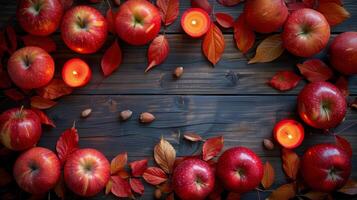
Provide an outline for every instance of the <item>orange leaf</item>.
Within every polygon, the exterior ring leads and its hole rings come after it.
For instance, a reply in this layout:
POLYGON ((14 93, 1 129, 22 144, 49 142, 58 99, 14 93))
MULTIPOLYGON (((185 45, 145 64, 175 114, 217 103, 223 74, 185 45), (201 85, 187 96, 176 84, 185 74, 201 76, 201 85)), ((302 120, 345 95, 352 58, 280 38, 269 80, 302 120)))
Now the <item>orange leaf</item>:
POLYGON ((3 187, 12 182, 13 178, 10 173, 7 172, 4 168, 0 168, 0 187, 3 187))
POLYGON ((348 81, 344 76, 340 76, 335 83, 335 85, 341 92, 345 97, 349 96, 348 81))
POLYGON ((270 163, 268 162, 266 162, 264 166, 264 175, 261 181, 262 186, 266 189, 268 189, 273 183, 275 178, 275 174, 274 169, 270 163))
POLYGON ((148 50, 148 66, 145 71, 146 72, 147 72, 153 68, 155 66, 160 64, 167 58, 169 51, 169 44, 166 37, 163 35, 158 35, 151 43, 148 50))
POLYGON ((225 6, 234 6, 241 2, 241 0, 218 0, 219 3, 225 6))
POLYGON ((142 176, 142 175, 147 168, 147 164, 148 160, 147 159, 143 159, 143 160, 134 161, 130 163, 129 162, 130 169, 131 167, 131 172, 134 177, 138 177, 142 176))
POLYGON ((42 111, 38 109, 34 109, 33 107, 32 111, 33 111, 39 116, 41 123, 47 125, 51 126, 55 128, 56 127, 53 121, 42 111))
POLYGON ((129 183, 131 187, 131 188, 134 192, 140 194, 141 196, 144 192, 144 186, 141 181, 140 179, 136 178, 131 178, 129 179, 129 183))
POLYGON ((202 46, 203 52, 207 59, 214 65, 220 60, 225 48, 225 44, 224 37, 220 29, 213 23, 212 23, 210 27, 203 40, 203 42, 202 46))
POLYGON ((167 141, 165 139, 161 138, 160 142, 154 147, 154 157, 156 162, 165 172, 169 174, 172 172, 174 164, 176 157, 176 152, 172 145, 167 141))
POLYGON ((240 200, 240 198, 241 194, 233 192, 229 192, 227 197, 226 200, 240 200))
POLYGON ((283 43, 282 42, 281 36, 280 34, 277 34, 269 36, 260 43, 257 48, 255 56, 248 62, 248 64, 257 63, 261 63, 270 62, 276 59, 281 56, 284 51, 283 43))
POLYGON ((338 146, 346 152, 348 156, 352 157, 352 147, 350 143, 349 144, 348 140, 341 136, 337 135, 335 135, 335 138, 337 146, 338 146))
POLYGON ((111 174, 114 175, 118 173, 120 171, 124 169, 127 163, 127 152, 123 152, 125 153, 118 154, 115 158, 112 159, 111 164, 111 174))
POLYGON ((217 12, 219 13, 215 13, 216 20, 220 26, 221 25, 224 28, 229 28, 233 27, 234 21, 233 17, 231 15, 224 13, 217 12))
POLYGON ((202 137, 199 135, 195 133, 185 133, 184 136, 185 139, 193 142, 202 141, 202 137))
POLYGON ((111 191, 115 196, 120 197, 131 197, 132 195, 131 189, 129 184, 128 180, 122 179, 121 177, 117 176, 112 176, 112 184, 111 191))
POLYGON ((283 148, 282 150, 282 154, 283 168, 285 173, 290 179, 295 180, 297 176, 300 164, 300 159, 296 153, 291 150, 283 148))
POLYGON ((166 193, 170 193, 174 190, 173 189, 172 185, 169 179, 168 181, 166 181, 163 183, 159 185, 157 185, 157 188, 161 190, 161 192, 166 193))
POLYGON ((32 97, 31 98, 31 106, 32 108, 43 109, 47 109, 52 107, 58 103, 51 100, 43 98, 39 96, 34 96, 32 97))
POLYGON ((113 181, 110 179, 106 185, 105 191, 105 195, 107 195, 111 192, 112 184, 113 186, 113 181))
POLYGON ((350 17, 350 13, 343 7, 333 2, 328 2, 324 3, 320 2, 318 7, 317 10, 318 11, 323 14, 328 22, 331 26, 334 26, 341 23, 350 17))
POLYGON ((291 184, 285 184, 281 186, 272 192, 270 196, 267 198, 270 200, 285 200, 290 199, 294 197, 295 197, 296 193, 296 187, 294 183, 289 183, 291 184))
POLYGON ((212 11, 212 7, 208 0, 191 0, 191 7, 194 8, 200 8, 204 10, 210 15, 212 11))
POLYGON ((328 80, 333 76, 333 72, 324 62, 319 59, 310 59, 301 64, 297 64, 298 69, 299 67, 300 72, 305 78, 311 82, 324 81, 328 80))
POLYGON ((339 192, 350 195, 357 195, 357 182, 353 180, 349 180, 340 190, 337 191, 339 192))
POLYGON ((117 175, 124 179, 126 179, 130 177, 130 174, 124 169, 119 171, 115 174, 117 175))
POLYGON ((238 19, 234 22, 234 36, 236 45, 240 51, 244 52, 242 53, 247 53, 253 46, 255 42, 255 34, 253 30, 248 26, 245 20, 244 14, 241 14, 238 19))
POLYGON ((303 195, 305 197, 311 200, 327 200, 328 193, 319 192, 315 191, 311 191, 303 195))
POLYGON ((15 101, 20 101, 24 99, 26 97, 23 94, 16 89, 14 88, 10 88, 12 89, 8 89, 4 91, 4 95, 11 99, 15 101))
POLYGON ((118 69, 122 61, 122 54, 120 46, 118 44, 117 39, 116 39, 111 46, 107 49, 102 58, 101 62, 101 66, 104 76, 106 77, 110 75, 116 70, 118 69))
POLYGON ((202 153, 203 155, 203 160, 207 161, 211 159, 220 153, 220 152, 223 148, 224 144, 224 141, 223 136, 218 136, 220 137, 209 138, 203 145, 202 153))
POLYGON ((37 89, 36 88, 36 93, 43 98, 53 100, 63 96, 71 94, 73 91, 73 89, 66 84, 65 84, 63 80, 59 78, 54 78, 49 84, 41 88, 37 89))
POLYGON ((78 142, 79 140, 77 129, 73 128, 69 128, 61 134, 60 138, 57 141, 56 145, 56 149, 59 159, 63 165, 69 156, 71 154, 79 148, 78 142))
POLYGON ((277 72, 268 83, 269 85, 278 90, 283 91, 291 90, 297 86, 301 79, 301 77, 290 71, 279 71, 281 72, 277 72))
POLYGON ((50 37, 42 36, 26 35, 21 38, 26 46, 35 46, 39 47, 43 49, 47 52, 50 53, 56 51, 56 46, 57 48, 55 41, 50 37))
POLYGON ((150 167, 146 169, 143 175, 143 177, 147 183, 154 185, 157 185, 162 183, 166 181, 167 180, 167 176, 163 170, 157 167, 150 167))
POLYGON ((174 22, 178 16, 179 14, 179 0, 157 0, 156 3, 160 11, 160 15, 163 22, 165 26, 167 26, 174 22))

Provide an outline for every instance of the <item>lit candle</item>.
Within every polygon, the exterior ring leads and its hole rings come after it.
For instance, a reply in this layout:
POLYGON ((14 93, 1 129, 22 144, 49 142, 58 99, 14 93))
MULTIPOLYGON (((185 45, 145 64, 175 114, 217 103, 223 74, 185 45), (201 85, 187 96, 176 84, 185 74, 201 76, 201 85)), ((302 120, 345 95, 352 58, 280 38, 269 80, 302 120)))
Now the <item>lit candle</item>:
POLYGON ((181 20, 181 25, 183 29, 186 33, 192 37, 199 37, 205 34, 208 30, 210 26, 210 18, 208 14, 203 9, 197 8, 190 8, 183 13, 181 20))
POLYGON ((64 81, 68 86, 73 87, 80 87, 85 85, 90 81, 92 73, 90 67, 82 60, 78 58, 72 58, 65 63, 62 70, 62 77, 64 81))
POLYGON ((288 119, 284 119, 277 123, 274 128, 273 133, 275 140, 282 146, 286 148, 291 149, 298 147, 302 142, 304 138, 304 129, 302 125, 298 122, 294 120, 288 119))

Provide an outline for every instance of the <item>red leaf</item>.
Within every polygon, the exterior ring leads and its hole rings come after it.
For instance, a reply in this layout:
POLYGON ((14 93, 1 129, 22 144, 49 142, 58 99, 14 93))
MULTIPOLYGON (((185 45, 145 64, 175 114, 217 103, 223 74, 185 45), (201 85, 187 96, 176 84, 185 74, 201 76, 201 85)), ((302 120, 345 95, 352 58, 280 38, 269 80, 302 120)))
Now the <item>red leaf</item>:
POLYGON ((36 93, 43 98, 53 100, 63 96, 71 94, 73 91, 73 89, 66 84, 65 84, 63 80, 59 78, 54 78, 49 84, 41 88, 37 89, 36 88, 36 93))
POLYGON ((166 37, 163 35, 158 35, 151 43, 148 50, 148 66, 145 71, 146 72, 147 72, 155 66, 160 64, 167 58, 169 51, 169 44, 166 37))
POLYGON ((34 109, 33 107, 32 111, 33 111, 38 115, 40 119, 42 124, 48 125, 54 127, 54 128, 56 127, 53 121, 42 111, 38 109, 34 109))
POLYGON ((220 153, 220 152, 223 148, 224 144, 224 141, 223 136, 219 136, 219 137, 210 138, 206 140, 206 141, 203 145, 202 153, 203 157, 203 160, 207 161, 211 159, 220 153))
POLYGON ((118 154, 115 158, 112 159, 111 164, 111 174, 114 175, 118 173, 118 172, 123 170, 125 167, 127 163, 127 152, 123 152, 125 153, 118 154))
POLYGON ((224 37, 220 29, 213 23, 212 23, 210 27, 203 40, 203 42, 202 46, 203 52, 207 59, 214 65, 220 60, 225 48, 225 44, 224 37))
POLYGON ((202 141, 202 137, 199 135, 195 133, 185 133, 184 136, 185 139, 193 142, 202 141))
POLYGON ((241 196, 239 193, 229 192, 227 197, 226 200, 240 200, 240 196, 241 196))
POLYGON ((141 181, 140 179, 136 178, 130 178, 129 181, 131 188, 134 192, 140 194, 141 196, 144 192, 144 186, 141 181))
POLYGON ((232 16, 228 14, 224 13, 215 13, 216 20, 221 26, 225 28, 229 28, 233 27, 234 23, 234 20, 232 16))
POLYGON ((285 174, 291 179, 295 181, 299 170, 300 164, 300 159, 296 153, 291 150, 290 150, 283 148, 282 151, 282 155, 283 167, 285 174))
POLYGON ((297 64, 298 69, 299 67, 300 72, 305 78, 311 82, 324 81, 328 80, 333 76, 333 72, 324 62, 319 59, 311 59, 306 61, 302 64, 297 64))
POLYGON ((341 23, 350 17, 350 13, 343 7, 333 2, 329 2, 323 3, 320 2, 318 7, 316 10, 323 14, 328 22, 331 26, 334 26, 341 23))
POLYGON ((175 21, 179 14, 179 0, 157 0, 156 3, 159 8, 161 18, 165 26, 167 26, 169 25, 175 21))
POLYGON ((234 36, 236 44, 236 45, 241 52, 246 53, 253 47, 255 40, 255 34, 253 30, 249 27, 245 21, 245 19, 244 14, 241 14, 234 24, 234 36))
POLYGON ((43 109, 47 109, 52 107, 58 103, 48 99, 46 99, 42 97, 38 96, 34 96, 32 97, 31 98, 31 107, 34 108, 43 109))
POLYGON ((12 84, 11 80, 7 72, 7 71, 0 69, 0 89, 3 89, 10 88, 12 84))
POLYGON ((279 71, 281 72, 277 72, 268 83, 270 86, 278 90, 283 91, 291 90, 297 86, 301 79, 301 77, 290 71, 279 71))
POLYGON ((225 6, 234 6, 240 3, 242 1, 240 0, 217 0, 219 3, 225 6))
POLYGON ((14 88, 10 89, 8 89, 4 91, 4 94, 11 99, 15 101, 19 101, 24 99, 26 97, 23 94, 16 89, 14 88))
POLYGON ((343 95, 346 97, 349 95, 348 82, 348 81, 344 76, 340 76, 337 80, 335 84, 336 87, 339 88, 343 95))
POLYGON ((212 11, 212 7, 208 0, 191 0, 191 7, 196 8, 200 8, 204 10, 210 15, 212 11))
POLYGON ((7 26, 6 29, 6 37, 8 41, 7 45, 7 49, 10 54, 14 53, 16 51, 17 47, 17 41, 16 34, 12 26, 7 26))
POLYGON ((130 177, 130 175, 124 168, 122 171, 121 169, 118 173, 117 171, 117 175, 124 179, 126 179, 130 177))
POLYGON ((166 181, 167 180, 167 176, 163 170, 157 167, 150 167, 146 169, 143 175, 143 177, 147 183, 154 185, 157 185, 162 183, 166 181))
POLYGON ((106 27, 108 27, 108 31, 114 34, 116 33, 115 27, 114 25, 114 21, 116 20, 114 20, 117 13, 118 12, 113 11, 113 9, 108 9, 106 13, 106 18, 108 26, 106 27))
POLYGON ((122 54, 120 46, 118 44, 117 39, 116 39, 111 46, 107 49, 102 58, 101 63, 101 67, 105 77, 106 77, 112 74, 120 65, 122 61, 122 54))
POLYGON ((145 171, 147 168, 147 164, 148 160, 147 159, 143 159, 143 160, 134 161, 130 163, 129 164, 129 165, 131 169, 131 173, 134 177, 138 177, 142 176, 145 171))
POLYGON ((117 176, 112 176, 112 186, 111 191, 115 196, 120 197, 131 197, 132 195, 131 189, 129 184, 128 180, 122 179, 121 177, 117 176))
POLYGON ((77 129, 72 127, 66 130, 62 133, 60 137, 57 141, 56 146, 56 150, 59 158, 62 164, 63 165, 70 154, 71 154, 79 148, 78 142, 79 140, 77 129))
POLYGON ((52 38, 50 37, 39 36, 29 35, 25 35, 27 36, 23 36, 22 39, 26 47, 27 46, 35 46, 39 47, 43 49, 47 52, 50 53, 56 51, 56 44, 52 38))
POLYGON ((351 145, 348 141, 348 140, 341 136, 337 135, 335 135, 335 138, 337 146, 338 146, 344 150, 347 154, 348 155, 351 157, 352 157, 352 149, 351 145))

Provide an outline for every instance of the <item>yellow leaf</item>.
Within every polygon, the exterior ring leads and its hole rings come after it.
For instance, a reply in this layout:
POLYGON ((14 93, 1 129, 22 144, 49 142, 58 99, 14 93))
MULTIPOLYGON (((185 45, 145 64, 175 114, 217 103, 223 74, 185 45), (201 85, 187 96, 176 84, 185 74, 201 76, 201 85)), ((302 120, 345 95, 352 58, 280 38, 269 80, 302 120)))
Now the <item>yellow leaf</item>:
POLYGON ((271 200, 287 200, 292 198, 295 197, 296 193, 296 188, 295 184, 291 183, 289 184, 285 184, 281 186, 272 192, 270 196, 266 199, 271 200))
POLYGON ((261 63, 270 62, 278 58, 284 51, 283 43, 282 42, 281 36, 280 34, 276 34, 270 36, 265 39, 258 45, 255 56, 248 62, 248 64, 257 63, 261 63))
POLYGON ((172 145, 167 141, 165 139, 161 138, 160 142, 156 145, 155 144, 154 153, 154 157, 156 162, 165 172, 170 174, 172 171, 173 167, 176 157, 176 152, 172 145))

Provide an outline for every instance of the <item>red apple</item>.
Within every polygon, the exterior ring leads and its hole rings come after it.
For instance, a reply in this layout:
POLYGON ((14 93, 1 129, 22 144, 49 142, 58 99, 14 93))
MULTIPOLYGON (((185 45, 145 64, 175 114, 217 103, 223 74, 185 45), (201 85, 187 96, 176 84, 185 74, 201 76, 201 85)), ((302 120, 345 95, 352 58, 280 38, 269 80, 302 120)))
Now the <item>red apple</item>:
POLYGON ((216 168, 217 175, 220 179, 226 189, 233 192, 240 193, 244 193, 254 189, 259 185, 263 176, 263 165, 261 159, 251 150, 247 148, 243 147, 234 147, 227 150, 222 154, 218 160, 216 168))
POLYGON ((331 192, 336 190, 344 186, 348 179, 350 175, 351 171, 351 161, 349 156, 341 149, 335 145, 331 144, 319 144, 309 148, 304 154, 302 160, 301 164, 301 168, 302 176, 307 186, 308 186, 315 191, 327 192, 331 192))
POLYGON ((61 3, 64 9, 65 10, 69 9, 73 4, 73 0, 60 0, 61 3))
POLYGON ((286 49, 291 53, 297 56, 305 57, 309 57, 319 53, 322 49, 326 47, 330 36, 330 27, 327 21, 323 15, 317 11, 307 8, 297 10, 290 14, 285 24, 284 29, 282 35, 283 43, 286 49))
POLYGON ((245 2, 244 12, 246 21, 248 25, 256 31, 262 33, 270 33, 276 31, 283 25, 286 20, 288 16, 288 9, 285 4, 284 0, 249 0, 245 2))
POLYGON ((115 28, 117 33, 119 37, 128 43, 134 45, 143 45, 147 43, 155 38, 159 32, 161 27, 161 19, 160 14, 157 8, 147 0, 128 0, 121 5, 116 16, 115 21, 115 28))
POLYGON ((70 189, 75 193, 81 196, 90 197, 88 196, 93 196, 100 192, 106 185, 109 180, 110 176, 110 166, 109 162, 104 155, 100 152, 94 149, 86 148, 88 149, 81 149, 74 152, 67 160, 64 167, 64 180, 69 189, 70 189))
POLYGON ((45 86, 51 81, 54 75, 55 69, 55 64, 53 58, 44 50, 38 47, 33 47, 25 47, 18 50, 12 54, 8 61, 8 72, 10 77, 15 84, 19 87, 23 89, 33 89, 45 86))
POLYGON ((333 41, 330 47, 329 51, 330 57, 330 61, 333 67, 337 70, 343 74, 348 75, 350 75, 357 74, 357 32, 346 32, 337 36, 333 41))
POLYGON ((215 181, 215 176, 213 171, 209 164, 199 159, 195 158, 190 158, 183 161, 174 169, 172 181, 174 191, 181 199, 186 200, 202 200, 213 190, 215 181))
POLYGON ((58 158, 55 153, 48 149, 40 147, 33 147, 20 155, 15 162, 13 171, 15 179, 18 185, 24 190, 30 193, 35 194, 42 194, 47 192, 55 186, 59 179, 60 175, 60 162, 58 158))
POLYGON ((25 31, 33 35, 45 36, 50 34, 56 31, 59 26, 63 12, 63 8, 62 3, 58 0, 21 0, 18 6, 16 14, 18 22, 25 31))
POLYGON ((41 125, 41 121, 36 113, 29 109, 19 108, 14 108, 6 111, 0 115, 0 138, 3 145, 9 149, 18 151, 27 149, 34 146, 38 141, 42 133, 41 125))
POLYGON ((323 129, 327 129, 335 127, 344 119, 346 112, 346 102, 345 98, 338 88, 332 84, 327 82, 314 82, 308 84, 303 88, 299 94, 298 99, 298 111, 300 116, 304 122, 311 126, 315 128, 323 129))
POLYGON ((78 53, 86 54, 93 53, 100 49, 106 40, 107 36, 107 23, 105 19, 102 15, 98 10, 94 8, 89 6, 81 5, 72 8, 66 12, 63 18, 61 28, 61 35, 63 40, 68 47, 74 51, 78 53))

